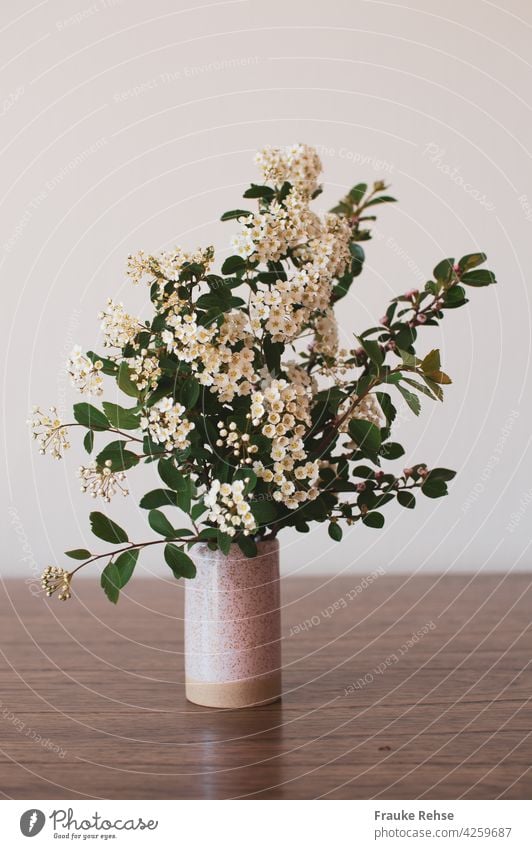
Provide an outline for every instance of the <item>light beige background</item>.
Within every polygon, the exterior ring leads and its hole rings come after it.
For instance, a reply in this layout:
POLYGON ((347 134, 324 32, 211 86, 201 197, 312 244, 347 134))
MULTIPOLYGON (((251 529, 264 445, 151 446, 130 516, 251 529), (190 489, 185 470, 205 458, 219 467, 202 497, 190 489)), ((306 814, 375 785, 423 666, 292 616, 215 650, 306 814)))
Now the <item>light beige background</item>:
MULTIPOLYGON (((147 296, 124 279, 125 255, 141 247, 151 251, 177 243, 191 247, 213 243, 224 252, 233 225, 218 222, 220 212, 239 205, 242 190, 255 176, 252 153, 262 145, 304 141, 321 147, 327 191, 319 203, 324 209, 357 180, 387 179, 401 204, 381 211, 375 240, 369 244, 366 270, 339 313, 345 338, 373 323, 390 297, 420 283, 439 259, 484 248, 500 280, 499 288, 472 292, 469 308, 447 316, 442 333, 426 330, 424 346, 441 345, 445 369, 455 378, 444 407, 425 402, 420 420, 401 414, 398 438, 408 446, 407 459, 459 469, 450 497, 437 502, 421 498, 416 512, 389 509, 383 533, 357 527, 337 546, 319 526, 306 536, 283 536, 285 571, 441 570, 522 569, 528 567, 532 496, 530 465, 530 276, 532 228, 532 187, 530 178, 532 9, 526 0, 452 2, 335 0, 320 3, 247 0, 207 3, 129 0, 2 2, 0 22, 2 199, 0 211, 2 302, 4 468, 2 472, 3 573, 34 576, 48 563, 60 563, 63 549, 92 543, 87 516, 95 504, 79 492, 75 469, 86 456, 78 443, 62 463, 38 456, 23 424, 32 404, 56 403, 65 411, 76 397, 69 387, 62 366, 72 345, 98 346, 97 313, 109 295, 137 310, 147 296)), ((132 497, 105 508, 137 538, 149 538, 145 514, 135 504, 152 481, 153 469, 131 474, 132 497)), ((152 552, 142 563, 145 570, 163 569, 152 552)))

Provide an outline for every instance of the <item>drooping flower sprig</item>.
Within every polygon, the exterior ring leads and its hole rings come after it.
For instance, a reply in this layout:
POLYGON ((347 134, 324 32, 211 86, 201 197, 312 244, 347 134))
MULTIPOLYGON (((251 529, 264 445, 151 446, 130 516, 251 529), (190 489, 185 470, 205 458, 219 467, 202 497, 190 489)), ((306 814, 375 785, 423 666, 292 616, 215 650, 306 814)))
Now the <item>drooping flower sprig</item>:
POLYGON ((69 446, 69 429, 82 427, 86 452, 94 457, 79 472, 82 490, 108 503, 116 493, 128 494, 127 476, 138 463, 155 463, 160 483, 139 500, 155 538, 133 543, 124 529, 98 510, 89 515, 93 534, 113 547, 100 554, 81 548, 65 552, 80 563, 71 571, 49 566, 42 579, 46 593, 69 599, 72 575, 85 565, 105 561, 100 583, 113 603, 134 572, 141 549, 163 543, 166 562, 176 577, 194 578, 193 547, 200 542, 226 553, 235 542, 246 556, 254 556, 259 540, 275 537, 284 526, 306 533, 312 522, 327 523, 331 539, 341 540, 343 524, 381 528, 385 521, 381 508, 392 501, 409 510, 416 505, 416 490, 433 499, 444 495, 455 472, 417 462, 399 472, 388 465, 404 455, 404 447, 390 439, 396 414, 394 394, 418 416, 421 395, 442 401, 443 387, 451 382, 441 366, 438 350, 417 354, 418 331, 439 324, 447 311, 467 304, 466 288, 495 284, 493 272, 480 268, 486 257, 480 252, 440 262, 422 290, 412 289, 393 299, 377 324, 353 337, 352 348, 340 348, 335 308, 362 272, 365 258, 363 243, 369 239, 377 205, 394 202, 383 182, 355 185, 331 212, 319 216, 312 207, 320 192, 321 163, 315 149, 299 143, 284 149, 266 148, 255 156, 264 181, 250 186, 243 197, 255 207, 229 210, 221 218, 237 224, 231 240, 232 253, 215 272, 212 247, 188 251, 178 248, 151 255, 142 251, 128 257, 127 274, 134 284, 147 286, 152 310, 145 320, 129 314, 123 304, 110 299, 100 315, 103 355, 75 347, 66 366, 75 389, 88 399, 73 405, 73 422, 63 423, 53 407, 49 415, 36 407, 30 424, 42 452, 60 458, 69 446), (106 381, 115 382, 125 397, 124 406, 103 400, 106 381), (95 444, 108 434, 112 440, 96 449, 95 444))

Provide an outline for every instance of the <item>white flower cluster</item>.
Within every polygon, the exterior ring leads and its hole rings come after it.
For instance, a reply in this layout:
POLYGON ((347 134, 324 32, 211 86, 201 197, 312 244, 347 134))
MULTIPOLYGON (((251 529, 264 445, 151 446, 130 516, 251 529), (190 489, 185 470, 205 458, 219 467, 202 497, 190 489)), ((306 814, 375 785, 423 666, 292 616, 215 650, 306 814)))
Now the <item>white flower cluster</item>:
POLYGON ((110 297, 107 302, 107 308, 100 313, 97 317, 102 321, 101 328, 103 335, 103 343, 104 347, 111 347, 122 348, 133 341, 135 337, 141 328, 139 319, 130 315, 125 311, 122 303, 115 303, 110 297))
POLYGON ((164 444, 167 450, 177 449, 182 450, 189 446, 188 435, 195 425, 182 416, 185 411, 184 406, 176 402, 170 397, 165 397, 158 401, 150 408, 147 416, 140 417, 142 431, 147 431, 155 443, 164 444))
POLYGON ((251 511, 250 506, 243 493, 245 486, 245 482, 241 480, 234 481, 232 484, 226 483, 221 484, 219 480, 215 479, 204 497, 204 503, 209 508, 208 519, 217 524, 221 531, 231 537, 235 535, 237 531, 242 531, 243 535, 247 536, 256 529, 256 523, 251 511))
POLYGON ((307 325, 313 327, 320 314, 327 312, 327 327, 322 323, 317 346, 324 345, 323 353, 334 356, 337 346, 337 333, 330 304, 332 291, 332 280, 344 273, 351 259, 349 247, 352 235, 350 224, 345 218, 329 213, 321 219, 308 207, 321 166, 316 152, 305 146, 297 145, 284 151, 268 148, 258 154, 257 160, 263 169, 265 179, 276 184, 288 180, 294 185, 282 203, 276 200, 243 221, 240 231, 232 239, 232 249, 236 254, 254 262, 264 263, 281 260, 291 250, 299 268, 285 281, 278 279, 272 287, 258 289, 250 299, 251 326, 255 333, 265 330, 273 335, 274 341, 285 342, 293 341, 307 325))
POLYGON ((293 188, 282 204, 275 200, 264 210, 247 217, 239 233, 234 236, 231 242, 233 252, 238 255, 259 262, 277 261, 290 249, 319 235, 319 217, 309 209, 308 202, 293 188))
POLYGON ((315 336, 314 347, 314 351, 330 358, 336 357, 338 349, 338 324, 333 309, 328 309, 325 314, 317 316, 314 322, 315 336))
POLYGON ((231 422, 227 428, 223 422, 218 422, 219 437, 216 441, 216 446, 220 448, 225 447, 231 449, 234 457, 238 458, 238 462, 249 466, 252 462, 251 455, 257 453, 259 449, 257 445, 250 444, 250 434, 246 432, 240 433, 235 422, 231 422))
POLYGON ((123 482, 127 479, 124 472, 113 472, 111 468, 112 464, 111 460, 107 460, 103 467, 99 467, 95 460, 86 467, 80 466, 78 471, 78 475, 81 479, 81 491, 90 493, 93 498, 100 496, 107 502, 119 491, 126 497, 129 493, 128 489, 122 486, 123 482))
POLYGON ((39 450, 40 454, 45 454, 49 452, 51 456, 57 459, 61 459, 65 450, 70 448, 67 430, 58 416, 56 407, 50 407, 50 415, 46 414, 38 407, 34 407, 32 413, 32 418, 26 422, 32 429, 32 433, 33 439, 37 440, 40 446, 39 450))
POLYGON ((193 263, 203 265, 207 274, 214 258, 214 249, 209 247, 191 252, 184 251, 181 247, 177 247, 170 251, 162 251, 155 255, 148 255, 142 250, 128 257, 127 273, 133 283, 152 282, 156 279, 164 286, 165 281, 177 281, 185 265, 193 263))
POLYGON ((95 395, 101 395, 103 391, 103 376, 102 372, 103 364, 100 359, 93 363, 83 352, 80 346, 75 346, 72 351, 68 360, 66 366, 71 378, 72 385, 82 394, 95 395))
POLYGON ((169 351, 175 353, 178 359, 190 364, 201 385, 210 387, 222 402, 231 402, 236 394, 249 395, 253 384, 259 380, 254 370, 253 363, 255 356, 254 351, 247 345, 235 352, 221 340, 228 339, 228 332, 233 340, 241 328, 248 343, 252 341, 244 329, 244 324, 240 321, 229 321, 228 330, 220 329, 214 324, 207 328, 197 324, 195 312, 187 315, 177 314, 169 317, 166 324, 173 328, 163 331, 162 338, 169 351))
POLYGON ((144 348, 136 357, 125 359, 133 373, 132 379, 139 390, 145 389, 146 387, 155 388, 161 373, 158 356, 151 354, 144 348))
POLYGON ((305 144, 295 144, 281 149, 267 146, 256 154, 255 161, 262 171, 265 181, 280 185, 286 181, 290 182, 303 196, 310 198, 318 187, 318 177, 322 170, 322 163, 316 150, 305 144))
POLYGON ((169 352, 176 354, 179 360, 189 363, 196 361, 200 362, 205 355, 207 347, 217 332, 217 325, 206 327, 198 324, 195 312, 188 314, 175 314, 168 317, 165 323, 173 329, 167 329, 162 332, 162 339, 169 352))
POLYGON ((291 509, 308 500, 313 500, 319 494, 315 484, 319 476, 319 465, 317 461, 308 461, 303 438, 310 421, 309 411, 311 394, 302 382, 290 384, 285 380, 272 379, 263 391, 252 393, 251 417, 253 425, 258 426, 262 424, 261 433, 271 440, 270 457, 272 461, 272 467, 266 467, 261 460, 253 463, 253 472, 264 481, 275 484, 273 495, 274 500, 282 502, 291 509))
MULTIPOLYGON (((380 428, 384 427, 386 423, 386 419, 378 400, 374 394, 369 393, 360 400, 339 427, 340 432, 348 432, 349 423, 352 419, 368 421, 380 428)), ((341 417, 345 414, 355 399, 351 399, 341 404, 338 410, 338 416, 341 417)))

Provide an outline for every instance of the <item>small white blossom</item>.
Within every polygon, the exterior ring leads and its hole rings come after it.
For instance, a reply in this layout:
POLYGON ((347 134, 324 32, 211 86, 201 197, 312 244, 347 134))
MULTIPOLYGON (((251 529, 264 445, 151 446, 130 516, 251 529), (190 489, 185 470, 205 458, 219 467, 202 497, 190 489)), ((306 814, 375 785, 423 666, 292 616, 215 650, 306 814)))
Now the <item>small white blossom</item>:
POLYGON ((66 366, 71 378, 72 385, 82 394, 95 395, 101 395, 103 391, 103 377, 102 372, 103 364, 99 359, 93 363, 82 351, 81 346, 75 346, 72 351, 66 366))
POLYGON ((178 449, 183 450, 189 446, 188 435, 195 425, 182 416, 185 411, 184 406, 176 402, 170 397, 165 397, 158 401, 150 408, 147 416, 141 417, 141 426, 144 431, 148 432, 154 442, 165 445, 168 450, 178 449))
POLYGON ((32 418, 28 420, 28 424, 32 429, 33 438, 38 441, 40 447, 39 450, 41 454, 50 453, 53 458, 61 459, 64 453, 70 446, 68 439, 68 431, 58 416, 55 406, 50 408, 50 415, 43 412, 39 407, 34 407, 32 418))
POLYGON ((126 497, 129 493, 128 489, 121 485, 126 480, 126 476, 124 472, 113 472, 111 468, 112 462, 108 459, 103 467, 99 467, 95 460, 86 467, 80 466, 78 471, 78 475, 81 479, 81 491, 90 493, 93 498, 100 496, 108 503, 117 492, 119 492, 126 497))
POLYGON ((104 347, 113 347, 122 348, 133 341, 140 329, 140 322, 138 318, 132 316, 125 312, 122 303, 115 303, 112 299, 108 299, 107 308, 97 316, 102 321, 101 328, 104 337, 103 341, 104 347))
POLYGON ((239 529, 246 536, 256 529, 256 523, 252 513, 249 502, 245 500, 243 493, 245 483, 241 480, 236 481, 231 484, 227 483, 221 484, 219 480, 215 479, 204 497, 204 503, 209 508, 208 519, 217 524, 221 531, 233 537, 239 529))

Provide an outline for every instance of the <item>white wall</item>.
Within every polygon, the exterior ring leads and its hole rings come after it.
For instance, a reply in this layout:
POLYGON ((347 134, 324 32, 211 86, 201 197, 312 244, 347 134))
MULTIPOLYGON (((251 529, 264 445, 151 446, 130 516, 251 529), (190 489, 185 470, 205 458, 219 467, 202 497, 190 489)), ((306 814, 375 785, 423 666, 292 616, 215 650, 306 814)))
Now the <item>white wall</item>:
MULTIPOLYGON (((110 294, 137 309, 146 296, 124 280, 125 255, 141 246, 151 251, 175 242, 193 247, 214 242, 223 252, 233 225, 218 223, 219 213, 240 204, 241 189, 256 176, 251 156, 260 145, 302 141, 321 146, 326 178, 325 207, 359 179, 388 179, 401 204, 380 212, 377 237, 369 246, 366 271, 341 309, 341 324, 346 336, 371 324, 389 297, 413 286, 443 257, 485 249, 501 283, 495 289, 472 291, 470 306, 446 317, 442 333, 426 331, 426 347, 441 346, 445 368, 455 379, 443 407, 426 402, 420 419, 401 418, 400 438, 409 448, 407 459, 459 469, 447 500, 421 500, 416 512, 391 509, 383 533, 357 527, 337 546, 321 527, 306 536, 284 538, 286 570, 420 570, 526 569, 532 495, 530 469, 530 331, 529 278, 532 231, 532 188, 529 167, 532 11, 526 0, 507 0, 502 8, 483 0, 465 2, 331 0, 325 4, 282 0, 176 4, 170 0, 105 0, 2 3, 0 35, 2 61, 1 154, 3 173, 0 213, 4 364, 2 515, 4 524, 2 573, 24 575, 59 561, 63 549, 91 542, 87 517, 94 504, 79 492, 75 471, 84 454, 78 445, 62 463, 38 456, 23 424, 32 403, 66 406, 75 400, 61 367, 72 344, 97 345, 96 314, 110 294)), ((150 474, 132 475, 133 500, 113 504, 109 512, 132 531, 144 532, 146 515, 135 506, 150 474)), ((146 567, 159 568, 154 554, 146 567)))

